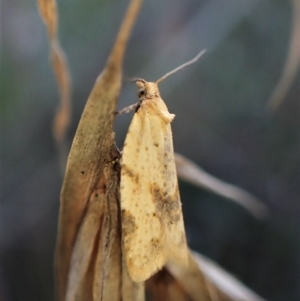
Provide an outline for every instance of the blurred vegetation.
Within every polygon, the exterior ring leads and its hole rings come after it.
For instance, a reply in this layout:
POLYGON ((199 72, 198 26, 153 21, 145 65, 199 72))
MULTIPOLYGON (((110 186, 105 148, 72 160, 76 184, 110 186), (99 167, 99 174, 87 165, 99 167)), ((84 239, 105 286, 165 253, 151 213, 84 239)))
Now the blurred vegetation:
MULTIPOLYGON (((242 208, 210 193, 182 182, 180 186, 189 245, 217 262, 251 288, 268 300, 297 301, 300 297, 299 279, 300 235, 299 215, 300 211, 300 134, 300 95, 299 74, 284 101, 277 111, 267 112, 266 105, 281 75, 290 39, 292 9, 290 1, 235 0, 179 1, 145 1, 126 52, 124 74, 129 77, 137 76, 150 80, 154 80, 192 57, 205 47, 210 51, 196 64, 178 73, 161 84, 161 94, 171 113, 177 114, 173 126, 175 150, 196 162, 211 174, 246 189, 264 201, 271 211, 270 217, 262 223, 256 220, 242 208)), ((53 300, 53 257, 61 182, 58 158, 51 133, 52 122, 58 101, 57 87, 48 59, 48 45, 45 28, 38 14, 35 2, 13 1, 3 0, 1 18, 2 41, 1 50, 1 185, 0 254, 1 258, 0 279, 0 300, 53 300)), ((60 41, 68 56, 73 82, 73 120, 69 136, 71 142, 84 105, 93 84, 107 58, 128 2, 110 1, 60 1, 59 5, 60 19, 60 41)), ((136 88, 125 80, 119 107, 122 108, 136 101, 136 88)), ((116 117, 117 145, 121 148, 131 116, 116 117)))

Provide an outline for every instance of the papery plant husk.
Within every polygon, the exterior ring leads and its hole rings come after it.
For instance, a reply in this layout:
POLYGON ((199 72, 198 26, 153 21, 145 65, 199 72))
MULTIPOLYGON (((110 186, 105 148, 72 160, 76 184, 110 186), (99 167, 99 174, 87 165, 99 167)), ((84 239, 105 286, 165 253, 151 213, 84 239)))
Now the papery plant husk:
MULTIPOLYGON (((55 275, 57 295, 57 300, 119 300, 122 272, 122 264, 119 227, 120 223, 118 212, 119 196, 119 153, 115 145, 113 128, 114 114, 121 87, 123 58, 129 36, 142 1, 138 0, 132 0, 122 24, 114 46, 104 69, 98 77, 88 99, 79 123, 68 158, 65 175, 61 192, 60 203, 58 232, 55 259, 55 275), (113 276, 111 271, 116 271, 113 276)), ((57 13, 54 1, 44 0, 44 7, 48 9, 46 14, 48 22, 54 22, 57 13)))

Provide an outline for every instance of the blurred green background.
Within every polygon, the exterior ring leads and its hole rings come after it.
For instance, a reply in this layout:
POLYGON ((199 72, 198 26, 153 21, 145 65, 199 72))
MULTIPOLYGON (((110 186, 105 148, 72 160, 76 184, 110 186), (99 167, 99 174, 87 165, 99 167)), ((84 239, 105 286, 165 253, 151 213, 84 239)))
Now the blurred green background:
MULTIPOLYGON (((277 111, 271 113, 266 110, 267 101, 279 80, 287 52, 292 23, 292 4, 285 0, 191 0, 187 1, 171 0, 155 1, 145 0, 130 40, 125 58, 124 73, 126 77, 140 77, 154 81, 167 72, 193 57, 204 48, 209 49, 200 61, 169 78, 160 85, 161 94, 169 109, 176 117, 172 125, 175 150, 196 162, 211 174, 245 189, 262 199, 270 210, 270 217, 264 221, 257 221, 241 207, 220 197, 183 182, 180 186, 188 240, 191 247, 214 260, 266 299, 277 301, 300 301, 300 114, 300 95, 299 74, 283 104, 277 111)), ((3 0, 1 14, 1 180, 0 229, 0 301, 29 300, 53 300, 53 256, 57 226, 60 187, 62 182, 57 155, 51 132, 52 121, 58 102, 57 86, 48 58, 48 45, 45 27, 40 18, 34 1, 3 0)), ((68 140, 70 144, 86 100, 97 76, 101 71, 110 51, 129 1, 67 1, 58 2, 60 17, 60 41, 68 57, 73 81, 73 118, 68 140)), ((121 149, 132 114, 117 116, 115 129, 118 145, 121 149)), ((122 108, 137 101, 135 85, 125 81, 118 107, 122 108)))

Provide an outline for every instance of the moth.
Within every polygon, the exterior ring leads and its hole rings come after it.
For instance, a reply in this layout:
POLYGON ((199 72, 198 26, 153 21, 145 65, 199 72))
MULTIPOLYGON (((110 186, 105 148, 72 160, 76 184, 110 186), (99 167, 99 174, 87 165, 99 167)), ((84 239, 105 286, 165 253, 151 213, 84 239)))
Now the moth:
POLYGON ((132 279, 137 282, 144 281, 163 267, 167 262, 174 261, 183 265, 188 265, 188 252, 176 170, 173 147, 172 133, 170 124, 176 115, 170 113, 159 93, 158 84, 167 77, 180 69, 197 61, 205 51, 202 51, 193 59, 173 70, 155 82, 149 82, 139 78, 134 80, 138 87, 138 103, 123 109, 119 113, 127 112, 135 108, 135 112, 124 143, 121 165, 121 181, 120 186, 122 230, 122 247, 128 271, 132 279))

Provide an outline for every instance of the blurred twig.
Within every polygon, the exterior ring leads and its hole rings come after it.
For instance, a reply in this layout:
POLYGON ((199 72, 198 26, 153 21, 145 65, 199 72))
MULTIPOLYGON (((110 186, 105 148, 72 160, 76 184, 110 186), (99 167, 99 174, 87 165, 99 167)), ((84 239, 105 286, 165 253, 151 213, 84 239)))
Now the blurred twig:
POLYGON ((235 301, 266 301, 248 288, 234 277, 220 267, 213 261, 198 253, 190 251, 189 258, 189 266, 183 266, 175 262, 168 263, 165 268, 146 281, 146 287, 149 298, 149 301, 235 301))
POLYGON ((48 29, 48 36, 50 47, 50 55, 53 68, 59 88, 60 98, 60 102, 57 109, 53 124, 53 135, 57 145, 58 149, 61 170, 64 171, 68 153, 68 149, 65 138, 71 118, 71 82, 66 58, 64 53, 59 44, 57 31, 58 25, 58 14, 56 0, 38 0, 38 5, 41 16, 48 29))
MULTIPOLYGON (((259 296, 254 292, 248 288, 238 280, 231 275, 220 267, 216 263, 202 255, 196 252, 192 252, 193 257, 193 261, 197 264, 199 268, 208 280, 217 288, 219 292, 221 292, 229 298, 229 300, 236 301, 267 301, 259 296)), ((220 300, 224 300, 221 297, 220 300)))
POLYGON ((274 110, 278 108, 282 102, 292 84, 294 79, 296 76, 300 66, 300 0, 292 0, 293 14, 293 23, 291 33, 291 38, 289 46, 289 50, 281 77, 268 103, 268 109, 274 110))
POLYGON ((262 219, 266 217, 268 213, 267 207, 259 200, 254 196, 242 189, 233 185, 216 178, 209 174, 197 165, 188 159, 181 155, 176 154, 175 158, 176 162, 177 172, 179 177, 195 185, 203 188, 235 202, 247 209, 251 214, 257 218, 262 219))

